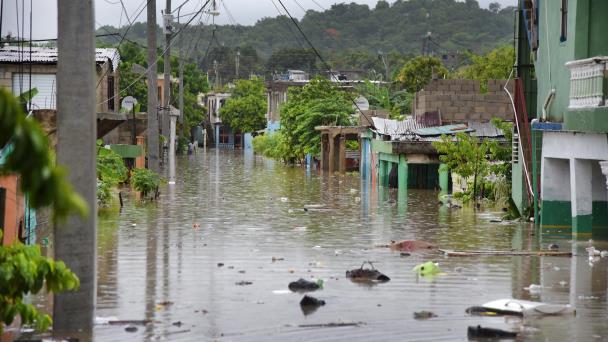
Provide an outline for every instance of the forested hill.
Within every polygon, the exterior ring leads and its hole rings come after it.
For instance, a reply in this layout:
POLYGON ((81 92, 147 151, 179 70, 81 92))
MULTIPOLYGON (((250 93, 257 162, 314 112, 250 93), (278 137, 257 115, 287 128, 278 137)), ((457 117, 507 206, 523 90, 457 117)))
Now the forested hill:
MULTIPOLYGON (((326 10, 309 10, 300 21, 303 30, 317 47, 322 50, 364 49, 371 51, 396 51, 409 54, 420 54, 424 36, 431 32, 433 41, 439 44, 442 48, 452 50, 471 50, 475 52, 481 52, 492 48, 511 39, 513 34, 513 8, 506 8, 501 10, 480 8, 477 1, 471 0, 460 2, 453 0, 399 0, 391 4, 380 0, 374 8, 364 5, 349 3, 337 4, 326 10)), ((296 29, 288 18, 284 16, 260 19, 254 26, 228 25, 218 26, 216 32, 218 42, 229 47, 249 45, 255 48, 261 56, 268 56, 274 51, 283 47, 297 47, 304 43, 296 29)), ((145 27, 129 30, 129 38, 145 42, 145 27)), ((201 45, 205 46, 210 37, 212 27, 205 27, 194 32, 201 35, 201 45)), ((101 28, 99 33, 106 33, 101 28)), ((113 31, 117 29, 105 27, 113 31)))

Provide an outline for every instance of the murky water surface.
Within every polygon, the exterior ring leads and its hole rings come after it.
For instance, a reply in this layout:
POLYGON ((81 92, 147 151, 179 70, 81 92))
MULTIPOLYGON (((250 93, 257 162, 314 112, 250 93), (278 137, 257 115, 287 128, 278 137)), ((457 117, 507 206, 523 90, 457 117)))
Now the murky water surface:
POLYGON ((99 220, 98 303, 97 316, 131 320, 150 319, 153 323, 138 327, 138 332, 126 332, 123 326, 97 325, 93 333, 96 341, 156 340, 179 341, 310 341, 467 340, 467 326, 479 325, 522 332, 519 339, 538 341, 581 341, 608 340, 607 279, 607 259, 589 266, 583 244, 573 246, 569 240, 535 236, 531 225, 490 223, 503 213, 489 208, 476 215, 469 209, 454 210, 437 205, 437 192, 409 190, 407 205, 393 202, 395 194, 362 187, 358 174, 330 178, 241 153, 211 150, 179 159, 179 180, 172 190, 165 188, 157 204, 140 205, 130 198, 121 214, 103 215, 99 220), (377 246, 401 239, 423 239, 447 249, 533 250, 557 242, 562 250, 578 252, 579 257, 442 257, 439 253, 413 254, 407 257, 377 246), (468 316, 465 309, 491 300, 510 297, 576 305, 577 316, 528 319, 468 316), (325 288, 312 294, 328 303, 311 314, 305 315, 298 304, 303 295, 286 291, 288 283, 301 277, 325 279, 325 288), (354 283, 345 278, 345 271, 360 266, 363 261, 372 261, 376 267, 391 278, 391 282, 370 286, 354 283), (430 279, 417 279, 411 270, 417 263, 435 259, 446 274, 430 279), (422 310, 433 311, 438 317, 422 321, 413 319, 413 312, 422 310), (334 210, 307 213, 301 209, 308 204, 324 204, 334 210), (314 325, 334 322, 353 322, 359 325, 343 327, 319 327, 314 325), (543 285, 541 294, 532 296, 524 288, 533 283, 543 285), (245 280, 251 285, 235 285, 245 280))

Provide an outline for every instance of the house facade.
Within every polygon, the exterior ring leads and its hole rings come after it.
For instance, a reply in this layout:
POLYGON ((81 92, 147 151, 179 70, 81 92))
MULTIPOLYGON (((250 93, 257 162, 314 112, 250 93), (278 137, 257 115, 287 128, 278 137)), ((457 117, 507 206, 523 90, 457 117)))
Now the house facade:
POLYGON ((544 232, 571 232, 576 237, 608 236, 608 195, 605 176, 602 172, 601 163, 608 160, 608 87, 607 71, 608 61, 608 21, 603 17, 608 11, 608 2, 593 0, 557 0, 553 1, 520 1, 520 17, 529 40, 529 45, 518 49, 527 49, 534 57, 534 68, 537 82, 536 117, 532 122, 533 172, 537 219, 544 232))
POLYGON ((209 126, 212 130, 213 135, 212 136, 215 148, 229 149, 242 148, 243 143, 242 140, 242 134, 233 131, 229 125, 221 122, 220 111, 230 96, 230 93, 221 93, 211 92, 204 95, 204 102, 207 109, 207 115, 209 126))

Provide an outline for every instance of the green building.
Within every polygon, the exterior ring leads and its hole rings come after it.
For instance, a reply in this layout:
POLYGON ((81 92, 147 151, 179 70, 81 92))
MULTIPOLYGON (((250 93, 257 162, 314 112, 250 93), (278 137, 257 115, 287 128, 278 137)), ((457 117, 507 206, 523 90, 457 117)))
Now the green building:
POLYGON ((602 172, 602 162, 608 160, 608 34, 608 21, 604 17, 608 12, 608 0, 520 0, 518 54, 518 72, 524 86, 528 102, 535 102, 536 106, 529 114, 535 118, 531 123, 531 170, 536 218, 544 232, 567 231, 580 238, 608 235, 608 196, 605 176, 602 172), (535 85, 530 70, 527 66, 533 66, 536 79, 535 85))

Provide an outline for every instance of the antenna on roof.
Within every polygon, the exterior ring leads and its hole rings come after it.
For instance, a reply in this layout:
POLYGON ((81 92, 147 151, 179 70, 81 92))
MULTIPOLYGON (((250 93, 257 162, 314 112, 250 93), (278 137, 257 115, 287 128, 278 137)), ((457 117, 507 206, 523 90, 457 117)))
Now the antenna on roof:
POLYGON ((217 2, 218 1, 214 0, 212 2, 212 7, 211 9, 207 11, 207 13, 215 17, 215 16, 219 16, 220 13, 218 9, 217 8, 217 2))

